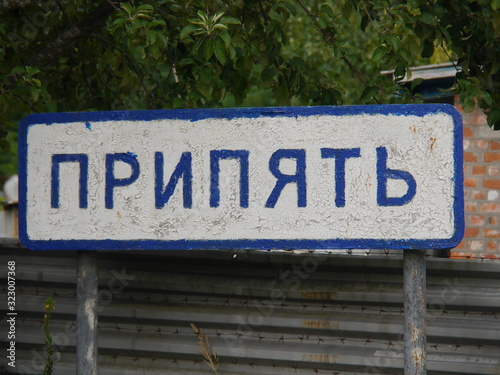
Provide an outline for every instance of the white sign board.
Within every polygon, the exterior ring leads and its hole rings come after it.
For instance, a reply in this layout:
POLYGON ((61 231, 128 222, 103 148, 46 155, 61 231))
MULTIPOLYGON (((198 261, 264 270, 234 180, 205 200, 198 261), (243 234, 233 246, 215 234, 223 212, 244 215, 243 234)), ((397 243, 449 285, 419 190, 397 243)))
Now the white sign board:
POLYGON ((365 248, 444 248, 456 246, 462 238, 463 220, 462 132, 460 114, 450 105, 395 105, 390 106, 266 108, 35 114, 24 119, 20 132, 20 226, 22 242, 30 249, 183 249, 246 248, 254 249, 365 248))

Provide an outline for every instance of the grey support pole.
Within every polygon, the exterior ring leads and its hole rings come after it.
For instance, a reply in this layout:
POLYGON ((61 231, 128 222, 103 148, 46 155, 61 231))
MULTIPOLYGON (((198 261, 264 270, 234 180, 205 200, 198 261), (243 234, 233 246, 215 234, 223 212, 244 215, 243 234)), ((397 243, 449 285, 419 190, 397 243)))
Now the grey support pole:
POLYGON ((97 375, 97 313, 98 291, 97 268, 97 252, 93 251, 77 251, 77 370, 76 375, 97 375))
POLYGON ((427 352, 426 323, 426 250, 403 250, 404 283, 404 375, 425 375, 427 368, 426 362, 427 352))

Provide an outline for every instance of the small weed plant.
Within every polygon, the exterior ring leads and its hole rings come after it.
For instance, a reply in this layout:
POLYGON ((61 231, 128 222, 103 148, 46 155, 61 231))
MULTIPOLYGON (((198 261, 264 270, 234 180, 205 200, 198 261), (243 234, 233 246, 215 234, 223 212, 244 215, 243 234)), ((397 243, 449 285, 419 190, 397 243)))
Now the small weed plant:
POLYGON ((191 323, 191 326, 198 338, 198 344, 200 348, 200 352, 204 358, 204 362, 210 367, 214 374, 219 375, 217 370, 219 362, 219 358, 216 353, 215 349, 211 349, 208 337, 201 328, 198 328, 195 324, 191 323))
POLYGON ((46 356, 45 366, 44 368, 43 375, 52 375, 54 367, 54 358, 55 351, 52 344, 52 336, 49 330, 49 324, 52 312, 55 308, 54 300, 50 297, 45 300, 45 311, 42 328, 44 336, 44 340, 46 356))

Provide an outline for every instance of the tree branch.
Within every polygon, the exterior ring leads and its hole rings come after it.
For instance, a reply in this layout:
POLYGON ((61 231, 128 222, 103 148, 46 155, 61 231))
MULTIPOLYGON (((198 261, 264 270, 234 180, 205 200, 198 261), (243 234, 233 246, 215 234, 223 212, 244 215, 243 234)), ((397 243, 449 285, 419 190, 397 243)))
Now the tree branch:
POLYGON ((98 24, 109 16, 115 9, 111 3, 106 2, 90 13, 80 22, 59 36, 56 40, 49 44, 39 52, 31 56, 25 63, 26 66, 39 67, 47 65, 64 51, 73 45, 76 41, 84 36, 98 24))
POLYGON ((21 101, 27 106, 28 106, 33 113, 37 113, 40 112, 36 110, 31 103, 30 103, 21 96, 17 94, 14 94, 14 97, 18 98, 21 101))
MULTIPOLYGON (((332 45, 334 44, 335 40, 331 32, 329 32, 322 27, 317 19, 317 17, 313 15, 309 9, 305 6, 302 0, 296 0, 313 21, 318 29, 323 35, 324 40, 329 44, 332 45)), ((341 59, 346 63, 349 68, 355 75, 363 84, 363 85, 368 86, 368 84, 366 80, 361 73, 351 62, 346 55, 342 52, 341 59)), ((379 101, 374 96, 374 99, 379 105, 379 101)))
MULTIPOLYGON (((61 53, 69 48, 78 40, 85 36, 101 22, 107 18, 115 9, 113 4, 109 1, 105 1, 102 5, 92 11, 79 23, 63 33, 54 41, 45 46, 41 51, 31 55, 28 59, 23 62, 23 66, 40 67, 45 66, 57 58, 61 53)), ((6 77, 7 82, 0 87, 0 96, 6 92, 14 88, 23 76, 22 74, 11 74, 6 77)), ((3 0, 2 6, 8 3, 15 4, 26 3, 28 0, 3 0)), ((25 52, 24 55, 29 54, 25 52)))
MULTIPOLYGON (((349 68, 356 76, 365 86, 369 86, 367 82, 361 73, 351 62, 344 54, 341 57, 342 60, 347 64, 349 68)), ((373 97, 373 98, 377 104, 380 104, 379 100, 375 97, 373 97)))
POLYGON ((373 19, 371 17, 370 13, 369 13, 365 3, 363 0, 361 0, 362 2, 363 7, 366 14, 370 22, 373 22, 373 19))
POLYGON ((96 34, 92 35, 105 44, 111 47, 117 51, 124 57, 125 57, 138 77, 141 83, 141 84, 145 91, 148 98, 148 101, 150 101, 150 94, 145 82, 144 78, 140 70, 137 65, 134 61, 127 53, 127 52, 122 49, 121 48, 110 41, 96 34))
POLYGON ((301 0, 296 0, 299 4, 312 20, 316 26, 318 30, 322 33, 324 38, 327 43, 332 44, 335 40, 332 33, 326 30, 322 27, 317 19, 317 16, 313 15, 311 12, 305 5, 301 0))

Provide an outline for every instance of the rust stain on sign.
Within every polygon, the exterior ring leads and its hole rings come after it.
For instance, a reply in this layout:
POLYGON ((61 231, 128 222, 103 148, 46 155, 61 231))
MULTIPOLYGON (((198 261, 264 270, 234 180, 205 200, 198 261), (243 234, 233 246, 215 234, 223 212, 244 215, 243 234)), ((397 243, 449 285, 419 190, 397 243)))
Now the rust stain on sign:
POLYGON ((334 355, 324 354, 303 354, 302 360, 305 361, 312 362, 333 363, 337 363, 338 359, 338 356, 334 355))
POLYGON ((438 138, 432 137, 430 139, 431 143, 430 141, 430 150, 433 151, 434 151, 436 145, 437 139, 438 138))
POLYGON ((337 330, 338 328, 338 322, 336 321, 315 320, 314 320, 306 320, 302 323, 303 327, 311 328, 315 328, 328 329, 337 330))
POLYGON ((318 300, 336 300, 336 297, 337 293, 335 292, 317 292, 310 291, 306 292, 302 292, 301 295, 304 298, 318 300))

